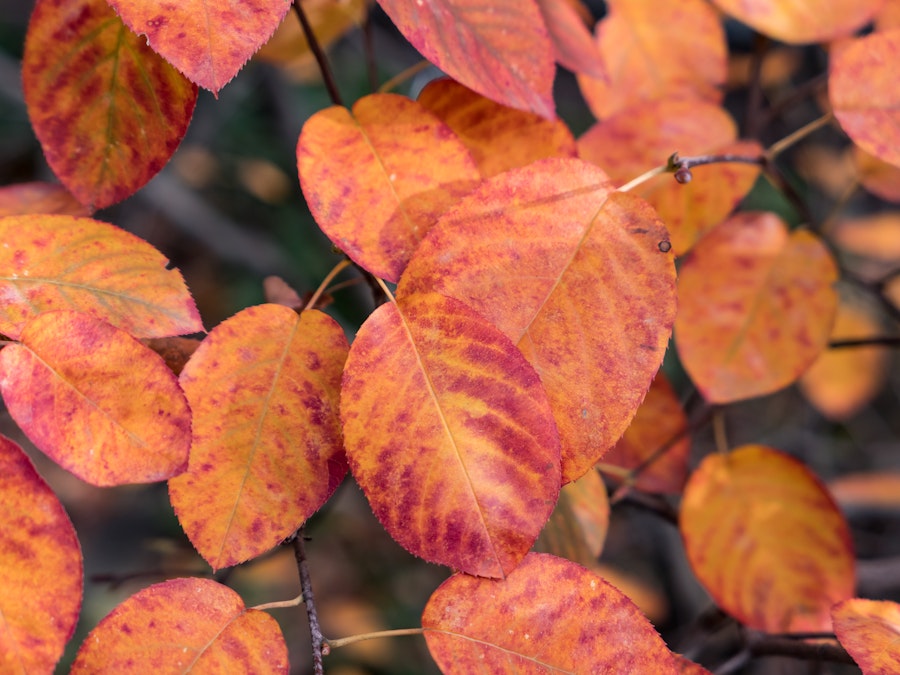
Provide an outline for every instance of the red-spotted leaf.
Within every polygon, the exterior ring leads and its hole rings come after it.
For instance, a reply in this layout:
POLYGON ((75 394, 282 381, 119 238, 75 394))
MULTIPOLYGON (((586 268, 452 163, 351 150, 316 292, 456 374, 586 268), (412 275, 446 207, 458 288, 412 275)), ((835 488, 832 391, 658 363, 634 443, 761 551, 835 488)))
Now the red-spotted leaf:
POLYGON ((554 672, 577 673, 628 673, 632 675, 673 675, 678 672, 674 657, 653 627, 630 600, 600 577, 577 564, 547 554, 531 553, 503 580, 480 579, 457 573, 435 590, 423 611, 422 624, 430 653, 444 673, 511 672, 533 674, 554 672))
POLYGON ((574 73, 580 73, 604 80, 607 76, 600 51, 587 25, 592 22, 590 11, 578 0, 537 0, 549 34, 555 49, 557 62, 574 73))
POLYGON ((292 0, 248 0, 221 2, 209 0, 181 0, 177 2, 160 3, 156 0, 108 0, 129 27, 158 53, 193 82, 217 94, 238 72, 254 53, 270 38, 290 7, 292 0))
POLYGON ((42 312, 60 309, 75 309, 111 323, 137 337, 162 337, 202 331, 203 327, 198 311, 179 271, 166 268, 168 261, 159 251, 143 240, 112 225, 91 219, 60 215, 26 215, 0 218, 0 332, 12 338, 18 338, 26 322, 42 312))
POLYGON ((211 580, 182 578, 171 580, 148 587, 129 597, 104 618, 85 639, 72 666, 72 673, 124 673, 137 671, 157 673, 289 673, 287 646, 277 622, 265 612, 246 608, 241 598, 231 589, 211 580))
POLYGON ((444 78, 433 81, 425 87, 417 101, 445 122, 467 147, 475 161, 482 176, 487 178, 516 167, 520 167, 542 158, 557 156, 576 156, 576 147, 572 134, 561 120, 549 121, 535 114, 503 106, 480 95, 452 80, 444 78))
POLYGON ((33 443, 62 466, 89 483, 100 486, 161 481, 181 472, 187 465, 191 431, 191 413, 176 378, 158 355, 122 330, 80 312, 62 310, 39 315, 26 324, 18 343, 0 349, 0 391, 10 414, 33 443))
POLYGON ((555 118, 552 89, 555 72, 555 50, 549 37, 539 8, 535 0, 429 0, 425 2, 402 0, 378 0, 379 4, 402 33, 419 52, 449 76, 475 91, 503 105, 535 113, 551 120, 555 118))
POLYGON ((188 471, 169 481, 170 499, 181 524, 194 546, 214 569, 233 565, 266 552, 292 533, 328 499, 344 477, 347 467, 342 447, 338 411, 340 379, 348 348, 343 331, 333 319, 318 311, 298 313, 281 305, 268 304, 245 309, 213 329, 184 368, 179 379, 194 413, 193 434, 188 471))
POLYGON ((752 212, 735 215, 705 237, 684 261, 678 281, 679 309, 675 325, 676 344, 681 361, 702 394, 711 402, 722 403, 769 394, 794 382, 826 348, 839 300, 833 286, 837 278, 836 264, 825 245, 813 234, 802 229, 790 233, 777 215, 765 212, 752 212))
POLYGON ((752 629, 771 632, 831 631, 830 606, 853 596, 855 584, 853 551, 849 527, 829 494, 813 473, 792 457, 767 447, 753 445, 706 457, 685 486, 680 517, 680 526, 687 554, 695 574, 721 608, 752 629))
POLYGON ((74 216, 90 216, 90 210, 75 199, 73 195, 60 185, 51 183, 31 182, 0 187, 0 217, 15 215, 34 214, 62 214, 74 216))
POLYGON ((674 317, 674 268, 667 232, 649 205, 634 195, 615 192, 602 170, 577 159, 548 159, 494 177, 445 214, 420 246, 398 288, 398 295, 431 290, 459 299, 474 308, 516 343, 537 371, 548 394, 562 441, 564 483, 583 475, 620 438, 644 396, 662 360, 674 317))
POLYGON ((865 675, 892 675, 900 671, 900 605, 893 602, 853 598, 836 605, 832 611, 834 631, 839 641, 860 667, 865 675))
POLYGON ((835 116, 843 129, 859 147, 878 158, 895 166, 900 166, 900 89, 897 85, 896 63, 900 60, 900 28, 845 41, 835 47, 831 56, 829 74, 829 95, 835 116))
POLYGON ((350 468, 384 527, 407 550, 427 560, 485 577, 502 577, 511 572, 527 552, 552 511, 560 489, 559 440, 547 399, 537 375, 512 343, 492 325, 461 302, 435 294, 414 294, 378 308, 363 324, 351 348, 344 374, 341 396, 341 414, 350 468))
POLYGON ((377 276, 393 281, 397 280, 419 242, 440 215, 478 183, 480 175, 467 149, 448 127, 420 104, 398 95, 377 93, 357 101, 352 111, 337 106, 318 112, 305 123, 297 145, 297 159, 301 185, 313 217, 328 237, 353 260, 377 276))
POLYGON ((0 436, 0 569, 4 570, 0 578, 0 671, 7 673, 27 673, 52 672, 75 628, 81 606, 83 586, 82 555, 75 531, 62 505, 23 452, 13 441, 0 436))
POLYGON ((23 85, 29 115, 48 162, 63 184, 83 203, 97 209, 118 202, 138 190, 166 164, 183 137, 193 113, 198 89, 148 47, 145 38, 132 33, 104 0, 39 0, 31 17, 23 57, 23 85))

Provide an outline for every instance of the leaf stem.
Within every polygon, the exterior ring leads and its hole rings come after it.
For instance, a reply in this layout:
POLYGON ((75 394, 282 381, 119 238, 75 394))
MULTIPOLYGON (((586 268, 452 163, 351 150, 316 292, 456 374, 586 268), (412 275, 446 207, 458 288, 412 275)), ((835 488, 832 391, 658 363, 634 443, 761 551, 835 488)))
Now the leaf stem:
POLYGON ((385 93, 389 92, 404 82, 432 65, 429 61, 424 59, 405 69, 382 84, 378 89, 378 93, 385 93))
POLYGON ((374 94, 378 89, 378 70, 375 56, 374 41, 374 34, 372 20, 373 13, 370 9, 367 13, 362 28, 363 46, 365 55, 370 89, 374 94))
POLYGON ((373 277, 385 295, 392 303, 396 304, 396 300, 384 281, 378 277, 373 277))
POLYGON ((303 526, 297 532, 292 541, 301 584, 301 596, 304 600, 308 618, 311 639, 314 675, 324 675, 323 655, 330 652, 327 646, 319 625, 310 576, 305 551, 303 526))
POLYGON ((279 608, 289 608, 298 606, 304 602, 304 597, 302 593, 293 599, 285 601, 276 601, 268 603, 265 603, 251 607, 251 609, 260 610, 267 610, 279 608))
POLYGON ((303 308, 303 311, 313 309, 328 285, 338 274, 351 264, 350 259, 345 259, 336 264, 320 284, 312 296, 303 308))
POLYGON ((294 0, 292 5, 300 21, 303 32, 311 51, 315 58, 322 76, 325 86, 334 105, 342 106, 344 105, 331 69, 326 57, 314 33, 306 15, 302 7, 301 0, 294 0))
POLYGON ((664 173, 670 172, 670 167, 668 163, 667 164, 656 167, 642 174, 617 189, 621 192, 627 192, 637 187, 655 177, 664 173))
POLYGON ((787 136, 772 144, 765 152, 766 159, 772 160, 784 151, 820 128, 832 122, 834 118, 833 112, 829 111, 820 117, 808 123, 787 136))
POLYGON ((720 454, 727 455, 730 447, 728 442, 725 423, 725 416, 723 410, 720 408, 714 411, 712 419, 713 429, 716 449, 720 454))
POLYGON ((367 640, 392 637, 424 634, 424 628, 419 628, 397 629, 381 631, 355 635, 333 640, 327 640, 326 645, 330 650, 367 640))

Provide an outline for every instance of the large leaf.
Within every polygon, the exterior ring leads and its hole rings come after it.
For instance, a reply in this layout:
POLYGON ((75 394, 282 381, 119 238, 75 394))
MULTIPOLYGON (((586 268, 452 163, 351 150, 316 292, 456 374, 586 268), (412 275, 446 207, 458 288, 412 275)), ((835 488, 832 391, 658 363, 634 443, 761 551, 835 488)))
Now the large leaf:
POLYGON ((29 115, 48 162, 61 181, 82 203, 98 209, 126 198, 150 180, 169 160, 185 133, 195 105, 197 89, 147 46, 146 39, 129 31, 105 0, 39 0, 31 17, 23 61, 23 85, 29 115))
POLYGON ((771 632, 831 630, 830 606, 853 596, 855 584, 853 548, 848 525, 829 494, 813 473, 792 457, 763 446, 750 445, 726 454, 709 455, 692 475, 684 491, 680 519, 680 526, 688 558, 697 576, 721 608, 752 629, 771 632))
POLYGON ((41 314, 26 324, 19 342, 0 349, 0 390, 10 415, 38 448, 81 479, 98 486, 162 481, 182 471, 187 465, 191 428, 190 410, 176 379, 160 357, 123 331, 80 312, 62 310, 41 314))
POLYGON ((268 304, 246 309, 214 328, 185 366, 179 378, 193 412, 193 439, 187 471, 169 481, 170 498, 177 515, 190 540, 214 569, 236 564, 267 551, 291 534, 331 496, 348 469, 342 447, 338 410, 340 379, 348 348, 343 331, 333 319, 318 311, 298 313, 281 305, 268 304))
POLYGON ((23 451, 11 440, 0 435, 0 570, 0 661, 0 671, 7 673, 52 672, 75 628, 82 600, 83 575, 81 550, 73 527, 61 503, 37 472, 23 451))
POLYGON ((502 578, 516 567, 533 543, 556 503, 560 483, 559 440, 549 405, 538 376, 507 337, 462 303, 436 294, 413 294, 378 308, 363 324, 350 350, 341 391, 341 413, 350 468, 381 522, 394 539, 414 554, 471 574, 502 578))
POLYGON ((562 440, 564 482, 572 481, 586 472, 619 438, 633 416, 661 362, 674 318, 674 265, 667 232, 649 205, 634 195, 615 192, 600 169, 576 159, 549 159, 496 176, 446 213, 421 244, 398 288, 398 295, 431 290, 462 300, 486 317, 516 343, 539 374, 549 396, 562 440))
POLYGON ((840 642, 861 668, 864 675, 890 675, 900 672, 900 606, 896 602, 892 602, 853 598, 843 602, 833 608, 834 631, 840 642))
POLYGON ((412 45, 446 74, 473 90, 501 104, 535 113, 549 119, 555 118, 552 88, 555 71, 555 51, 547 33, 539 7, 534 0, 429 0, 425 2, 402 0, 377 0, 382 8, 412 45))

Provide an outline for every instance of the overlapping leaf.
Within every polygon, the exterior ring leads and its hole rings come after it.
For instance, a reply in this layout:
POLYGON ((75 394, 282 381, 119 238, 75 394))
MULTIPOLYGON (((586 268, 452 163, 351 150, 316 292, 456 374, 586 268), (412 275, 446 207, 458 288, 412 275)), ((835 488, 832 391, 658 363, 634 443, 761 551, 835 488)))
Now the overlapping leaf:
POLYGON ((31 17, 23 61, 23 85, 29 116, 50 166, 65 186, 83 203, 97 209, 118 202, 139 189, 165 165, 181 141, 193 113, 198 90, 146 45, 146 39, 130 32, 105 0, 39 0, 31 17))
POLYGON ((537 374, 507 337, 461 302, 434 294, 408 294, 396 303, 380 306, 363 324, 351 348, 344 375, 340 407, 350 468, 382 524, 395 540, 416 555, 471 574, 501 578, 512 571, 528 551, 554 507, 560 486, 559 440, 547 399, 537 374))
POLYGON ((478 183, 480 175, 467 149, 448 127, 420 104, 394 94, 376 94, 357 100, 352 112, 337 106, 318 112, 306 122, 298 142, 297 157, 301 186, 314 218, 326 235, 353 260, 377 276, 393 281, 397 280, 419 242, 440 215, 478 183))
POLYGON ((430 61, 448 75, 473 90, 503 105, 535 113, 551 120, 555 118, 552 88, 555 71, 555 50, 549 37, 539 8, 535 0, 432 0, 425 2, 402 0, 378 0, 379 4, 410 43, 430 61))
POLYGON ((676 344, 681 361, 700 391, 711 402, 729 402, 771 393, 796 381, 827 346, 837 306, 837 295, 832 286, 837 277, 836 265, 826 247, 816 236, 802 229, 789 234, 784 223, 773 213, 740 213, 713 230, 693 250, 681 268, 678 285, 679 309, 675 325, 676 344))
POLYGON ((494 177, 445 214, 420 246, 398 288, 398 297, 412 292, 433 290, 468 303, 515 342, 538 372, 547 391, 562 440, 564 483, 585 473, 621 436, 634 414, 662 360, 674 316, 674 267, 666 230, 649 205, 638 197, 614 191, 601 170, 577 159, 549 159, 494 177))
POLYGON ((846 41, 836 46, 832 51, 829 69, 829 94, 834 113, 842 128, 863 150, 892 165, 900 166, 900 89, 897 85, 895 64, 900 60, 900 28, 846 41))
POLYGON ((193 82, 216 93, 229 82, 249 59, 272 35, 290 7, 292 0, 243 0, 239 2, 216 2, 209 0, 182 0, 177 3, 160 4, 157 0, 107 0, 133 32, 146 37, 140 38, 193 82))
POLYGON ((597 575, 576 564, 550 555, 532 553, 504 580, 489 580, 456 574, 442 584, 431 596, 423 612, 422 624, 430 653, 444 673, 508 672, 527 673, 567 672, 572 673, 620 672, 635 675, 673 675, 678 672, 674 657, 652 626, 631 601, 597 575))
POLYGON ((617 0, 608 2, 608 14, 596 27, 596 38, 607 74, 606 80, 579 75, 578 80, 582 92, 595 117, 603 119, 640 101, 676 94, 688 94, 717 103, 721 97, 718 88, 725 82, 727 63, 727 48, 724 31, 717 13, 703 0, 681 0, 677 2, 659 2, 655 0, 617 0))
POLYGON ((792 457, 764 446, 751 445, 723 454, 707 456, 689 480, 683 495, 680 526, 688 558, 696 575, 721 608, 751 628, 770 632, 831 630, 830 606, 853 596, 855 586, 854 559, 849 527, 831 497, 813 473, 792 457))
POLYGON ((599 49, 586 25, 591 22, 591 12, 578 0, 537 0, 543 16, 549 35, 554 45, 557 62, 574 73, 581 73, 596 78, 603 79, 607 77, 599 49))
POLYGON ((883 161, 867 153, 858 146, 853 145, 853 156, 857 168, 859 180, 866 190, 887 201, 900 202, 900 166, 896 166, 883 161))
POLYGON ((0 187, 0 217, 29 214, 62 214, 74 216, 90 216, 90 210, 75 199, 73 195, 60 185, 51 183, 31 182, 0 187))
POLYGON ((559 499, 550 519, 542 531, 535 545, 535 550, 556 555, 590 568, 594 567, 603 549, 609 524, 610 507, 606 487, 598 472, 590 471, 579 479, 562 487, 559 499))
POLYGON ((347 469, 341 441, 338 402, 341 374, 348 348, 342 328, 328 316, 317 311, 298 313, 281 305, 268 304, 245 309, 212 330, 181 373, 180 380, 194 414, 193 439, 188 470, 169 481, 170 498, 180 522, 194 546, 214 569, 234 565, 267 551, 293 532, 326 501, 342 480, 347 469))
POLYGON ((289 673, 287 648, 277 621, 264 612, 246 608, 240 597, 229 588, 208 579, 172 579, 149 587, 131 596, 107 615, 87 637, 81 647, 72 668, 72 673, 133 672, 137 668, 144 672, 169 673, 199 672, 216 673, 289 673))
POLYGON ((0 436, 0 567, 3 571, 0 580, 0 671, 7 673, 52 672, 75 628, 81 606, 83 585, 82 555, 75 531, 62 505, 22 451, 13 441, 0 436))
POLYGON ((0 349, 0 391, 10 415, 38 448, 81 479, 98 486, 161 481, 181 472, 187 465, 191 431, 191 413, 176 379, 159 356, 123 331, 80 312, 62 310, 41 314, 26 324, 18 343, 0 349))
POLYGON ((202 331, 203 327, 195 304, 178 270, 165 268, 168 262, 162 254, 148 243, 114 226, 91 219, 60 215, 26 215, 0 218, 0 332, 17 339, 26 321, 43 312, 58 309, 75 309, 111 323, 138 337, 161 337, 202 331))
POLYGON ((854 598, 845 601, 834 607, 832 611, 835 633, 839 641, 860 667, 865 675, 891 675, 900 671, 900 605, 894 602, 854 598))

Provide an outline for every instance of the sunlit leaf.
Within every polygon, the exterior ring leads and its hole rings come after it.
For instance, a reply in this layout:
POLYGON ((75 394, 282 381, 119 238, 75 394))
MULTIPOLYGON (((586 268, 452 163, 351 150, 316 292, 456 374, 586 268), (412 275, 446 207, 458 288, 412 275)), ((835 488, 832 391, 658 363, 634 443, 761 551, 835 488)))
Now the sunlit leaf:
POLYGON ((318 225, 334 243, 352 259, 377 276, 393 281, 397 280, 419 242, 440 215, 478 183, 480 175, 466 147, 444 123, 418 103, 394 94, 376 94, 358 100, 351 111, 337 106, 318 112, 305 123, 297 147, 298 168, 304 195, 318 225))
POLYGON ((832 611, 835 633, 839 641, 860 667, 864 675, 892 675, 900 671, 900 605, 893 602, 853 598, 836 605, 832 611))
POLYGON ((75 199, 73 195, 60 185, 52 183, 31 182, 0 187, 0 217, 15 215, 36 214, 62 214, 74 216, 90 216, 90 210, 75 199))
POLYGON ((834 497, 844 508, 851 507, 863 507, 895 509, 900 506, 900 471, 880 471, 876 473, 854 473, 844 475, 830 482, 828 486, 830 491, 834 497))
POLYGON ((132 31, 142 36, 141 41, 146 43, 193 82, 216 93, 230 81, 262 44, 266 42, 281 22, 291 5, 291 0, 242 0, 238 2, 211 2, 207 0, 182 0, 177 3, 160 4, 157 0, 107 0, 132 31))
POLYGON ((75 531, 61 503, 37 472, 21 448, 9 439, 0 435, 0 570, 0 661, 0 671, 7 673, 29 673, 52 672, 75 628, 81 606, 83 585, 82 555, 75 531))
POLYGON ((427 560, 480 576, 502 577, 512 571, 530 548, 554 507, 560 487, 559 440, 546 396, 536 373, 508 338, 461 302, 433 294, 412 294, 378 308, 363 324, 350 350, 341 390, 341 413, 350 468, 385 529, 407 550, 427 560))
POLYGON ((80 312, 63 310, 41 314, 26 324, 18 343, 0 349, 0 391, 11 416, 34 444, 66 469, 95 486, 162 481, 182 471, 187 463, 191 429, 190 410, 175 377, 159 356, 123 331, 80 312))
POLYGON ((900 210, 892 210, 879 212, 871 215, 845 219, 837 223, 832 233, 835 243, 843 249, 856 255, 864 256, 883 262, 900 262, 900 210))
POLYGON ((420 246, 398 288, 398 295, 431 290, 459 299, 475 309, 514 341, 537 371, 548 393, 562 441, 564 483, 582 476, 621 436, 634 414, 662 360, 674 316, 674 267, 666 230, 649 205, 637 196, 615 192, 600 169, 576 159, 549 159, 496 176, 445 213, 420 246))
POLYGON ((598 472, 590 471, 579 479, 562 487, 556 507, 536 542, 535 550, 552 554, 562 557, 590 568, 596 562, 602 551, 609 523, 610 508, 606 487, 598 472))
MULTIPOLYGON (((900 60, 900 28, 841 42, 832 49, 829 70, 828 90, 835 116, 843 129, 857 145, 867 152, 884 161, 900 167, 900 89, 897 85, 896 63, 900 60)), ((855 5, 857 0, 847 0, 855 5)))
POLYGON ((423 613, 422 624, 430 653, 444 673, 514 672, 531 674, 555 672, 580 673, 618 672, 633 675, 674 675, 677 671, 674 657, 651 625, 632 602, 601 578, 579 565, 547 554, 531 553, 503 580, 478 579, 464 574, 455 574, 432 593, 423 613))
POLYGON ((887 201, 900 202, 900 167, 885 162, 867 153, 858 146, 853 145, 853 157, 855 161, 860 181, 866 190, 887 201))
POLYGON ((675 335, 679 356, 695 384, 709 402, 724 403, 771 393, 796 381, 827 346, 837 306, 837 295, 833 287, 837 277, 836 265, 824 244, 807 230, 789 231, 777 215, 765 212, 739 213, 709 233, 692 251, 681 268, 678 283, 679 309, 675 324, 675 335))
POLYGON ((193 113, 198 89, 148 47, 145 39, 129 31, 105 0, 38 0, 30 21, 23 60, 23 85, 29 116, 48 163, 65 186, 83 203, 97 209, 118 202, 138 190, 166 164, 183 137, 193 113))
POLYGON ((591 18, 590 11, 578 0, 537 0, 556 53, 556 59, 562 66, 575 73, 581 73, 596 78, 604 79, 606 75, 601 53, 586 24, 591 18))
POLYGON ((125 673, 139 670, 150 673, 289 673, 287 646, 277 622, 265 612, 246 608, 240 597, 231 589, 209 579, 172 579, 149 587, 131 596, 109 613, 85 639, 72 666, 72 673, 125 673))
POLYGON ((720 607, 750 628, 768 632, 831 631, 830 606, 853 596, 855 586, 854 557, 849 527, 828 492, 813 473, 792 457, 764 446, 749 445, 729 453, 707 456, 688 481, 683 496, 680 526, 688 558, 698 578, 720 607))
POLYGON ((535 114, 503 106, 474 92, 453 80, 444 78, 430 82, 419 95, 418 102, 446 123, 466 146, 474 159, 482 176, 487 178, 513 168, 524 166, 539 159, 556 156, 576 156, 576 147, 572 134, 561 120, 549 121, 535 114))
POLYGON ((549 37, 539 8, 535 0, 432 0, 425 2, 402 0, 378 0, 379 4, 402 33, 419 52, 449 76, 473 90, 503 105, 535 113, 550 120, 555 118, 552 88, 555 71, 555 51, 549 37))
POLYGON ((179 376, 194 415, 190 462, 187 471, 169 481, 170 499, 181 524, 194 546, 214 569, 233 565, 263 553, 291 534, 329 498, 346 474, 347 466, 342 447, 338 411, 338 400, 341 374, 348 348, 344 332, 334 320, 317 310, 299 314, 281 305, 268 304, 245 309, 211 331, 179 376))
POLYGON ((0 218, 0 332, 17 339, 25 323, 41 312, 59 309, 75 309, 111 323, 138 337, 161 337, 202 331, 203 327, 195 304, 178 269, 166 269, 168 261, 159 251, 143 240, 112 225, 91 219, 59 215, 27 215, 0 218))
POLYGON ((655 0, 617 0, 608 2, 608 15, 596 25, 596 39, 608 77, 605 81, 579 74, 577 83, 596 118, 603 119, 640 101, 676 94, 688 95, 713 102, 721 100, 720 86, 725 82, 727 66, 727 48, 724 31, 719 17, 705 0, 681 0, 677 2, 659 2, 655 0))

